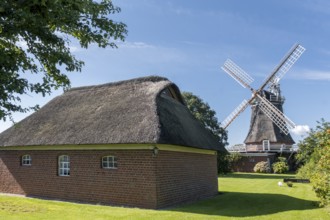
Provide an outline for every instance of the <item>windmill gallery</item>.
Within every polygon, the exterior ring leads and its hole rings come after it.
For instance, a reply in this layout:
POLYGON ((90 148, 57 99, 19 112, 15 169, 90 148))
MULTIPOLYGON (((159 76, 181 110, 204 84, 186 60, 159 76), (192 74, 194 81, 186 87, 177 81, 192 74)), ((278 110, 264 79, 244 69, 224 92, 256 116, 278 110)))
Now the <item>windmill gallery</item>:
POLYGON ((271 73, 257 90, 253 89, 250 85, 254 80, 251 76, 229 59, 223 65, 222 69, 234 79, 242 86, 249 89, 252 93, 252 97, 248 101, 244 100, 222 123, 223 127, 226 128, 250 105, 252 110, 250 126, 247 136, 244 141, 244 145, 240 145, 230 150, 239 152, 242 157, 235 166, 234 171, 253 172, 254 165, 261 161, 266 161, 271 165, 278 156, 286 157, 289 165, 293 166, 292 155, 295 154, 293 147, 294 142, 288 130, 295 128, 295 125, 288 117, 283 114, 283 105, 285 100, 281 93, 279 81, 289 70, 306 49, 297 43, 291 49, 284 57, 276 68, 271 73))

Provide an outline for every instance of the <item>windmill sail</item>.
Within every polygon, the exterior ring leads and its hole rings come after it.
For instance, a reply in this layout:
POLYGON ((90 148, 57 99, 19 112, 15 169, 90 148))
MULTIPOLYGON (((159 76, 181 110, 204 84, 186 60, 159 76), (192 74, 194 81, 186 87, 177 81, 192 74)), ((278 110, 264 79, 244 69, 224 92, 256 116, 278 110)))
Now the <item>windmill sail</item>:
POLYGON ((265 81, 260 88, 259 91, 262 91, 266 86, 270 86, 273 84, 277 84, 280 79, 286 74, 293 65, 299 58, 305 50, 305 48, 298 44, 297 44, 292 47, 292 48, 282 60, 280 63, 274 70, 270 75, 265 81))
POLYGON ((295 126, 295 124, 287 117, 277 108, 270 102, 265 98, 259 95, 257 95, 259 103, 258 102, 259 107, 268 117, 270 119, 283 131, 286 135, 289 134, 289 129, 293 129, 295 126))
POLYGON ((239 114, 243 112, 247 107, 249 104, 250 103, 246 100, 243 100, 243 101, 229 116, 221 123, 223 128, 227 128, 234 119, 239 116, 239 114))
POLYGON ((295 125, 289 118, 284 115, 282 111, 275 107, 271 102, 272 100, 278 102, 282 105, 285 99, 281 96, 278 83, 281 78, 286 74, 293 65, 299 58, 305 50, 305 48, 298 44, 295 44, 291 49, 284 57, 280 63, 268 77, 258 90, 254 90, 250 85, 253 81, 253 78, 231 60, 227 59, 222 67, 223 70, 233 78, 241 85, 245 88, 249 88, 253 92, 253 97, 248 101, 244 100, 223 122, 222 124, 224 128, 227 128, 231 122, 233 122, 238 115, 244 111, 248 105, 256 100, 259 107, 262 112, 281 130, 286 134, 289 134, 289 130, 295 127, 295 125), (262 96, 262 93, 267 91, 263 89, 268 86, 271 94, 268 100, 262 96))
POLYGON ((232 61, 229 59, 227 59, 223 66, 221 68, 227 73, 234 79, 242 86, 245 88, 251 88, 250 85, 254 80, 253 78, 237 65, 232 61))

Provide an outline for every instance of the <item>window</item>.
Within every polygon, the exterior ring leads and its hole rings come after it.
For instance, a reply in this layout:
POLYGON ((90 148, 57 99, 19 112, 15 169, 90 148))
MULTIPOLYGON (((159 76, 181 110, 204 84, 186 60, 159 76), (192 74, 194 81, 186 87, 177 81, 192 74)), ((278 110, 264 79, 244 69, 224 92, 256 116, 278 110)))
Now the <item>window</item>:
POLYGON ((58 162, 58 175, 61 176, 70 176, 70 157, 66 155, 61 155, 60 157, 59 155, 58 162))
POLYGON ((23 155, 21 159, 21 165, 24 166, 31 166, 32 162, 31 156, 29 155, 23 155))
POLYGON ((106 156, 102 157, 102 168, 111 169, 116 169, 117 167, 117 158, 114 156, 106 156))
POLYGON ((265 151, 269 151, 270 149, 270 141, 268 140, 263 140, 263 150, 265 151))

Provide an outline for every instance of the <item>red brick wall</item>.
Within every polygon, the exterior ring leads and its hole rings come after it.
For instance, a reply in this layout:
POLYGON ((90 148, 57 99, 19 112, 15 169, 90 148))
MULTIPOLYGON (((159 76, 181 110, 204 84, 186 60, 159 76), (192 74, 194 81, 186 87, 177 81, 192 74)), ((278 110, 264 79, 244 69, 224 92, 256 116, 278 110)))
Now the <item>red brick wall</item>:
POLYGON ((30 196, 37 196, 87 202, 100 203, 151 208, 155 208, 156 200, 155 173, 154 166, 154 162, 151 151, 140 150, 134 151, 28 151, 0 151, 0 159, 5 166, 0 167, 0 173, 6 173, 6 175, 0 177, 0 191, 3 192, 24 194, 30 196), (71 168, 70 171, 70 176, 58 176, 58 166, 57 161, 59 155, 69 155, 71 168), (101 169, 101 158, 106 155, 112 155, 118 157, 118 169, 101 169), (29 154, 32 156, 32 166, 20 166, 20 155, 29 154), (11 174, 15 177, 17 184, 10 178, 11 174))
POLYGON ((22 194, 30 196, 34 196, 77 201, 139 207, 144 208, 160 208, 184 202, 215 195, 217 191, 216 157, 211 155, 162 151, 154 158, 151 150, 114 150, 76 151, 64 150, 62 151, 0 151, 0 192, 22 194), (58 159, 59 155, 70 155, 70 176, 58 176, 58 159), (101 169, 101 157, 111 155, 118 157, 118 169, 101 169), (32 166, 21 166, 20 159, 23 154, 30 154, 32 158, 32 166))
POLYGON ((19 168, 20 161, 15 152, 8 152, 0 151, 0 192, 8 193, 21 194, 25 194, 19 183, 16 181, 17 175, 19 175, 17 172, 19 171, 18 166, 19 168), (14 168, 16 172, 13 172, 13 168, 14 168))
POLYGON ((267 160, 269 157, 271 164, 274 160, 275 156, 272 155, 268 156, 264 155, 266 156, 243 156, 239 161, 235 163, 232 169, 235 172, 254 172, 253 168, 258 162, 265 161, 267 162, 267 160))
POLYGON ((157 157, 157 197, 158 203, 157 207, 164 207, 186 202, 192 201, 213 196, 218 193, 217 168, 217 162, 216 155, 211 155, 192 153, 188 153, 164 151, 160 151, 157 157))

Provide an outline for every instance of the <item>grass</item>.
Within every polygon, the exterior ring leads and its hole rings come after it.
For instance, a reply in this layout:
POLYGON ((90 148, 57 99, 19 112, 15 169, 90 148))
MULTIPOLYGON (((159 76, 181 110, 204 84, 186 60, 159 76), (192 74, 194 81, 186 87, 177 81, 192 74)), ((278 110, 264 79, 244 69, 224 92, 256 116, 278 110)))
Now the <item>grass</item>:
POLYGON ((284 186, 280 187, 276 184, 284 178, 289 178, 294 177, 289 175, 259 174, 236 173, 219 177, 219 195, 213 198, 190 204, 164 210, 151 210, 93 205, 80 204, 74 203, 53 201, 0 195, 0 219, 13 220, 45 219, 49 220, 62 219, 96 220, 111 219, 199 219, 285 219, 306 219, 310 220, 317 219, 323 220, 330 219, 329 210, 317 206, 317 200, 310 184, 294 183, 292 187, 284 186))

